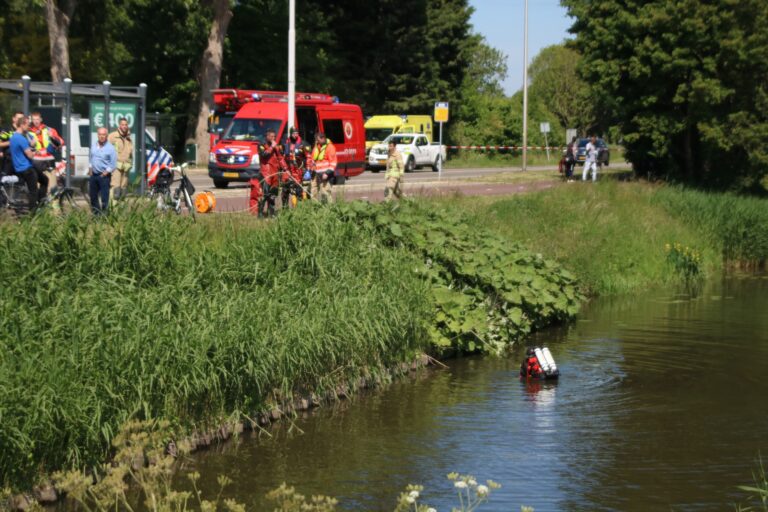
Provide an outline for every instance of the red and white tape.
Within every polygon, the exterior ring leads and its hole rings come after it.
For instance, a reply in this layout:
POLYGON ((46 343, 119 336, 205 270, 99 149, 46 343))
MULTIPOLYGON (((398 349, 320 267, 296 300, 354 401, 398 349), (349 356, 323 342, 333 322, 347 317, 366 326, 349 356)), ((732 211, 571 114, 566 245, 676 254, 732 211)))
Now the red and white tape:
MULTIPOLYGON (((472 145, 470 146, 446 146, 447 149, 458 149, 481 150, 521 150, 524 148, 521 146, 490 146, 472 145)), ((554 151, 566 149, 564 147, 554 146, 546 147, 548 146, 528 146, 526 150, 550 150, 554 151)))

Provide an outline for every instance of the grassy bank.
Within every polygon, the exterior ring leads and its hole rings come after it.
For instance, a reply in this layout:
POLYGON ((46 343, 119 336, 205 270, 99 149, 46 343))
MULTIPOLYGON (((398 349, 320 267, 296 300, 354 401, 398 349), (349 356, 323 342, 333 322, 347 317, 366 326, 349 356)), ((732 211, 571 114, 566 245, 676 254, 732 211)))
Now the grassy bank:
POLYGON ((27 490, 41 474, 68 467, 85 468, 109 458, 109 442, 128 419, 166 418, 179 433, 218 426, 225 419, 253 415, 278 396, 333 387, 373 369, 397 365, 422 351, 500 349, 537 327, 568 318, 580 302, 573 277, 548 260, 484 232, 431 206, 351 203, 325 208, 310 204, 271 222, 255 222, 251 217, 221 217, 195 224, 186 219, 143 211, 121 212, 97 221, 88 215, 66 217, 42 216, 19 223, 0 223, 0 370, 0 485, 27 490))
POLYGON ((752 268, 764 265, 768 254, 768 200, 739 197, 727 194, 707 193, 672 187, 605 181, 596 185, 572 183, 538 193, 504 198, 462 199, 457 203, 461 209, 471 212, 475 223, 489 228, 502 237, 518 241, 531 248, 553 257, 578 276, 593 294, 625 293, 668 282, 677 277, 676 270, 670 262, 667 244, 688 247, 699 255, 698 264, 703 272, 714 273, 729 265, 745 265, 752 268))

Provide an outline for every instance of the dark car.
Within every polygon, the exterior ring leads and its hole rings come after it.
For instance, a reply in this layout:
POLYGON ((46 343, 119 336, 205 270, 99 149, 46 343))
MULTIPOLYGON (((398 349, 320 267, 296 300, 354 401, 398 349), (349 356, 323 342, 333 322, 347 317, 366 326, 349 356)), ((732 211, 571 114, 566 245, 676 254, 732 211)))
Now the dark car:
MULTIPOLYGON (((610 158, 610 151, 606 143, 602 138, 598 138, 596 142, 598 150, 598 156, 597 158, 598 164, 608 166, 610 158)), ((590 139, 588 138, 582 138, 578 140, 578 149, 576 155, 576 163, 583 165, 586 159, 586 146, 590 139)))

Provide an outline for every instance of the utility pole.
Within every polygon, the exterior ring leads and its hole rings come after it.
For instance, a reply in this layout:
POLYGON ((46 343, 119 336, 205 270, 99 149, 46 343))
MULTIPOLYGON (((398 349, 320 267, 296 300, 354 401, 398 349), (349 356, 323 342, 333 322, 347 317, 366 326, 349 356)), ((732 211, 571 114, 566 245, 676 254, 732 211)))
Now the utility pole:
POLYGON ((523 85, 523 140, 522 163, 522 171, 527 171, 527 154, 528 116, 528 0, 524 0, 524 62, 523 85))
POLYGON ((290 130, 294 125, 295 99, 295 0, 289 0, 289 19, 288 42, 288 109, 287 130, 286 135, 290 135, 290 130))

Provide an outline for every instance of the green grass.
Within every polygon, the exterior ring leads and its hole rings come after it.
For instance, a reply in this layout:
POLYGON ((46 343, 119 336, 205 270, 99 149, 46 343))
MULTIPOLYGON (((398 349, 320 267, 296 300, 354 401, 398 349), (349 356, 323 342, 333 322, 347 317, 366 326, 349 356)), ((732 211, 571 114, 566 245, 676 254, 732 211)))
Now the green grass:
POLYGON ((257 221, 249 216, 208 217, 196 224, 189 219, 140 209, 116 211, 102 220, 80 213, 65 217, 49 215, 0 224, 0 387, 0 488, 28 489, 39 476, 58 469, 91 467, 109 458, 110 441, 127 420, 166 419, 181 432, 218 426, 233 417, 252 415, 292 393, 332 389, 365 373, 411 360, 419 351, 502 349, 534 329, 569 318, 581 301, 573 277, 549 260, 469 225, 460 217, 417 203, 368 205, 360 202, 323 207, 311 202, 272 221, 257 221))
POLYGON ((768 201, 722 194, 711 194, 676 188, 638 183, 621 183, 605 181, 596 185, 576 183, 567 184, 534 194, 525 194, 502 199, 490 198, 455 199, 451 202, 460 209, 470 211, 475 222, 490 229, 505 238, 518 241, 530 248, 554 258, 574 273, 592 294, 626 293, 666 283, 676 277, 668 262, 664 245, 678 243, 700 253, 703 270, 711 275, 727 265, 748 263, 752 267, 763 265, 768 257, 768 201))
MULTIPOLYGON (((503 154, 492 151, 464 150, 460 151, 450 150, 444 168, 451 169, 476 168, 519 167, 522 165, 522 157, 520 153, 516 152, 512 154, 503 154)), ((532 166, 557 166, 560 158, 559 152, 550 152, 550 159, 546 159, 546 153, 542 152, 529 152, 527 156, 527 165, 532 166)))
POLYGON ((186 220, 141 211, 96 222, 89 216, 45 217, 0 228, 0 253, 5 264, 0 267, 0 423, 0 485, 27 486, 39 472, 73 466, 82 467, 105 460, 110 439, 126 419, 163 417, 191 427, 241 412, 251 415, 275 390, 287 395, 292 390, 330 386, 342 378, 352 378, 365 368, 394 365, 425 349, 429 340, 426 321, 432 313, 427 284, 415 273, 402 271, 417 264, 411 254, 391 249, 327 214, 303 214, 260 230, 225 221, 197 227, 186 220))

